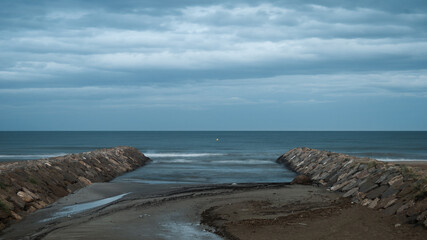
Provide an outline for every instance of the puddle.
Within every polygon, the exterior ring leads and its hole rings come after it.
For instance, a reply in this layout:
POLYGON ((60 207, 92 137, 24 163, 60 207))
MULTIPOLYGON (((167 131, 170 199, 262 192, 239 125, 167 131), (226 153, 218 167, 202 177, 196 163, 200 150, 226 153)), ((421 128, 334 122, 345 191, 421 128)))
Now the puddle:
POLYGON ((77 204, 70 206, 64 207, 57 212, 52 215, 52 217, 41 220, 40 222, 46 222, 59 218, 73 215, 91 209, 101 206, 102 206, 115 201, 125 196, 126 195, 130 194, 130 192, 126 193, 115 196, 94 201, 85 203, 77 204))
POLYGON ((163 231, 157 235, 160 237, 167 240, 185 240, 191 239, 214 240, 222 240, 222 238, 215 234, 204 229, 198 224, 191 223, 185 222, 171 222, 162 224, 163 231))

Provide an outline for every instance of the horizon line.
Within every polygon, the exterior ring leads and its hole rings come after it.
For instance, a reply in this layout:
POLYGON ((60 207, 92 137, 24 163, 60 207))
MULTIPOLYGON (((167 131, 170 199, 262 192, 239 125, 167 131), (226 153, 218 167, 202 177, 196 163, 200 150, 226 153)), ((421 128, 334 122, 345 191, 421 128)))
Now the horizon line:
POLYGON ((427 130, 0 130, 0 132, 427 132, 427 130))

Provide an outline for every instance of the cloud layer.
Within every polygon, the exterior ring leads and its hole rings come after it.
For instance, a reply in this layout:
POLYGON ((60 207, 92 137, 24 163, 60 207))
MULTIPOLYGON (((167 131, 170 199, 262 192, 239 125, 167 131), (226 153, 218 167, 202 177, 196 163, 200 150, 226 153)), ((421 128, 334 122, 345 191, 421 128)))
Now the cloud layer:
MULTIPOLYGON (((0 10, 0 108, 5 114, 0 120, 3 129, 46 129, 49 124, 38 117, 31 126, 25 121, 16 121, 32 110, 39 109, 37 116, 43 113, 50 116, 68 110, 77 116, 94 113, 103 115, 114 108, 127 113, 138 110, 142 113, 133 117, 143 119, 143 111, 155 113, 152 119, 162 118, 172 111, 186 116, 190 112, 222 112, 232 108, 241 113, 259 113, 269 109, 271 115, 280 108, 302 114, 288 106, 304 108, 306 113, 324 108, 342 112, 339 102, 357 106, 361 97, 375 103, 359 108, 390 107, 397 101, 404 103, 402 107, 425 104, 427 96, 427 8, 423 1, 413 1, 403 7, 401 1, 358 1, 225 1, 217 1, 214 5, 207 1, 119 1, 67 1, 30 3, 21 1, 1 1, 0 10)), ((385 125, 387 129, 427 129, 427 124, 404 120, 390 113, 383 115, 398 118, 385 125)), ((136 122, 131 125, 133 129, 183 129, 182 125, 169 122, 158 124, 149 123, 139 126, 136 122)), ((321 129, 373 129, 381 127, 379 121, 372 124, 346 124, 336 127, 328 123, 321 129)), ((289 128, 278 121, 273 124, 275 129, 316 129, 320 127, 312 121, 289 128)), ((198 129, 220 129, 225 127, 204 119, 198 129)), ((248 124, 244 129, 264 129, 261 122, 248 124)), ((121 129, 113 121, 105 124, 104 129, 121 129)), ((77 129, 77 125, 64 123, 63 129, 77 129)), ((238 126, 242 119, 237 118, 230 122, 230 126, 238 126)), ((83 129, 91 129, 93 124, 89 122, 83 129)), ((427 119, 427 115, 421 115, 421 119, 427 119)), ((193 121, 202 121, 196 117, 193 121)))

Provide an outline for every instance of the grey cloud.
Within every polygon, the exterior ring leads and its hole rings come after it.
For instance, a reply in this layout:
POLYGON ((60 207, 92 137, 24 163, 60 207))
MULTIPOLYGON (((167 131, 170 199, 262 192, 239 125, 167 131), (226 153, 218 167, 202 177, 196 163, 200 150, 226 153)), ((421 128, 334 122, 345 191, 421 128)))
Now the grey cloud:
POLYGON ((80 104, 87 106, 107 107, 151 108, 155 107, 176 108, 206 109, 212 106, 249 105, 269 106, 269 107, 293 104, 330 104, 338 100, 336 98, 344 99, 352 97, 412 97, 423 98, 427 97, 427 73, 423 72, 387 72, 364 74, 285 75, 268 78, 258 78, 200 81, 178 85, 158 86, 123 86, 119 87, 107 86, 100 87, 32 88, 16 89, 12 88, 6 89, 0 89, 0 100, 2 108, 36 107, 40 105, 45 106, 61 106, 65 109, 80 104))
MULTIPOLYGON (((25 5, 19 1, 1 1, 0 16, 0 88, 44 88, 48 87, 67 88, 117 86, 155 86, 176 85, 182 87, 192 81, 227 81, 259 77, 258 85, 271 84, 264 79, 279 76, 329 74, 333 76, 344 74, 364 75, 368 72, 417 71, 423 72, 427 63, 426 25, 427 17, 426 4, 418 1, 411 2, 402 7, 401 1, 304 1, 218 1, 214 4, 210 1, 114 1, 45 1, 31 2, 25 5)), ((325 80, 326 85, 331 83, 325 80)))

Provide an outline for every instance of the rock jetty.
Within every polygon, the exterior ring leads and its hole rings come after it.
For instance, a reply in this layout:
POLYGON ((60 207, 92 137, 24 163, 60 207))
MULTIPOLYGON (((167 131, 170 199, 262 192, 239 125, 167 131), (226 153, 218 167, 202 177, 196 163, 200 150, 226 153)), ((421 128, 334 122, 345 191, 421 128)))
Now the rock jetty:
POLYGON ((419 169, 397 164, 387 163, 368 158, 361 158, 338 153, 323 151, 307 148, 295 148, 278 158, 276 162, 284 164, 297 173, 309 176, 314 182, 327 187, 330 191, 342 192, 343 197, 350 197, 353 201, 373 209, 377 209, 387 214, 400 216, 405 223, 423 224, 427 228, 427 180, 426 173, 419 169))
POLYGON ((135 148, 129 147, 117 147, 113 148, 97 150, 95 151, 45 159, 27 161, 9 162, 0 164, 0 230, 13 221, 17 221, 27 214, 33 212, 50 204, 58 199, 67 195, 94 182, 103 182, 108 181, 126 172, 128 172, 146 164, 150 159, 146 157, 135 148))

